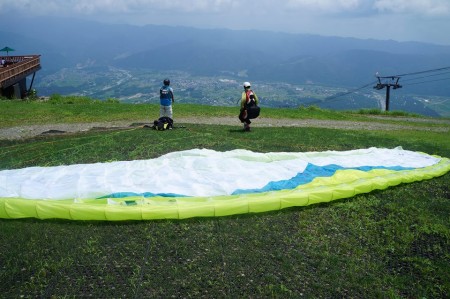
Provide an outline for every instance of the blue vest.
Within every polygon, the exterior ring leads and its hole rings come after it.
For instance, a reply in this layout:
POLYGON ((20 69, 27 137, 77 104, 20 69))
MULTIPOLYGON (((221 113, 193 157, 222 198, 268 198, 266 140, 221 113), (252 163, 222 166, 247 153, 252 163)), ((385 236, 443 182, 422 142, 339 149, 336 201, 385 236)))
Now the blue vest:
POLYGON ((171 87, 167 85, 164 85, 160 90, 160 104, 164 106, 170 106, 172 103, 172 99, 173 91, 171 87))

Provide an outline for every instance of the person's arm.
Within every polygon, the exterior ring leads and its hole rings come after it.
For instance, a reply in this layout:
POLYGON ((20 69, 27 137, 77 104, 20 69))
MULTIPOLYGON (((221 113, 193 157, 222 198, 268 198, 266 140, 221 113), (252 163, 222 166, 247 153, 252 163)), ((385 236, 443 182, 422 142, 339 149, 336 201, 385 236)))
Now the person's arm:
POLYGON ((175 101, 174 98, 173 89, 170 89, 170 93, 172 102, 172 105, 175 101))
POLYGON ((246 98, 246 94, 247 93, 243 92, 241 98, 241 109, 244 109, 245 108, 246 98))

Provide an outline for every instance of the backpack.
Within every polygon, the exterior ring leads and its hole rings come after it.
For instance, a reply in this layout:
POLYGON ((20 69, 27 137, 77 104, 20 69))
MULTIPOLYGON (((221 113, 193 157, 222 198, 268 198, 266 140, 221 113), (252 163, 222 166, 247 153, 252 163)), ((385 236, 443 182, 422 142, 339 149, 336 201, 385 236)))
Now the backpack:
POLYGON ((172 129, 173 127, 173 121, 171 118, 167 117, 160 117, 159 119, 154 121, 153 129, 158 130, 163 130, 172 129))
POLYGON ((253 119, 258 117, 260 113, 260 107, 256 104, 255 97, 255 96, 252 90, 248 90, 247 92, 246 90, 246 102, 244 106, 247 111, 248 119, 253 119))

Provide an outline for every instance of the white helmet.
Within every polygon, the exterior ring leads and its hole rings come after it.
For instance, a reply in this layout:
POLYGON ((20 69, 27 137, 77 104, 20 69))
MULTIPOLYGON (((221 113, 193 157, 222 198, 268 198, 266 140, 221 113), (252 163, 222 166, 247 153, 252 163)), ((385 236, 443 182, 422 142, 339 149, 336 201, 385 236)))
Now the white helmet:
POLYGON ((245 87, 243 88, 250 88, 251 86, 250 82, 244 82, 243 86, 245 87))

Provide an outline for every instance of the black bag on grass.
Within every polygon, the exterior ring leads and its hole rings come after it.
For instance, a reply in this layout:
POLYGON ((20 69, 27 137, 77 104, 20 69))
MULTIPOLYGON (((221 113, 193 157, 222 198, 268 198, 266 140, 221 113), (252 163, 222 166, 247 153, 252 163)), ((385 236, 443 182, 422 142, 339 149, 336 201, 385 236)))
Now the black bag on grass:
POLYGON ((167 117, 160 117, 159 119, 154 121, 154 123, 153 128, 157 130, 163 130, 172 129, 173 127, 173 121, 171 118, 167 117))

